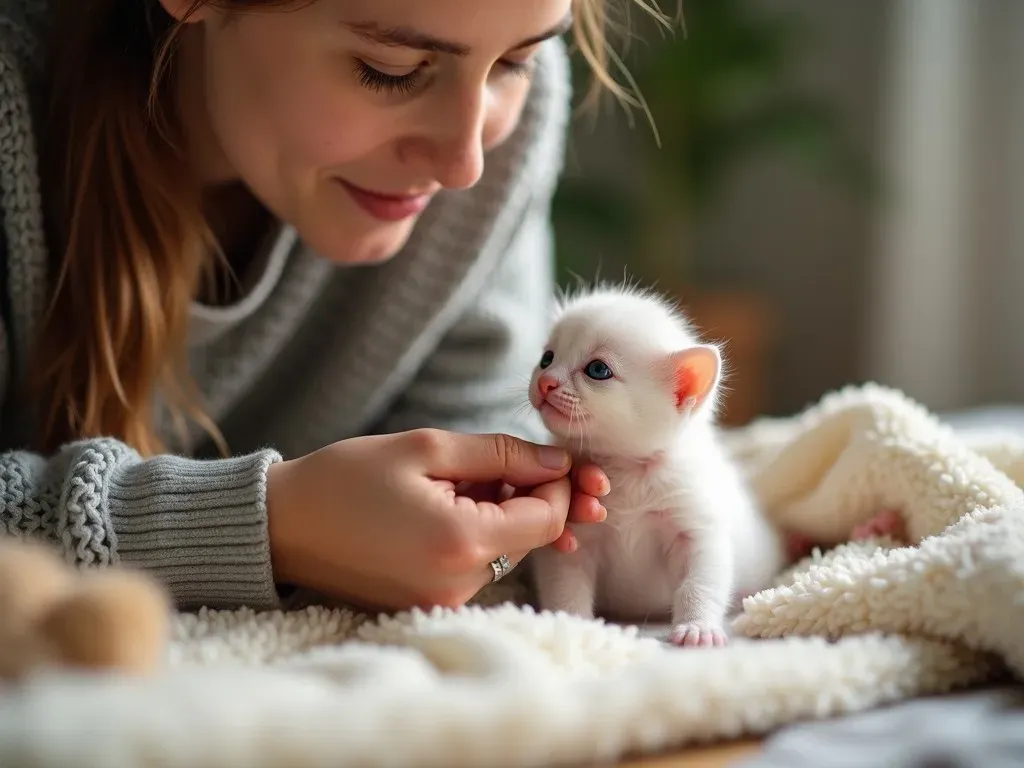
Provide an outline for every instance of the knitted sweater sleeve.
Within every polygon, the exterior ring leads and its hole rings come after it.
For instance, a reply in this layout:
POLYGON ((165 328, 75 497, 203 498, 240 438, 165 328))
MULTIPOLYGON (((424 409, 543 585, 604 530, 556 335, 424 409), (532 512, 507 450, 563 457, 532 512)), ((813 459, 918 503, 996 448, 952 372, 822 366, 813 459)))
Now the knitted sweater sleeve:
POLYGON ((257 609, 275 606, 277 595, 273 580, 267 532, 266 469, 281 456, 270 450, 227 459, 197 460, 165 455, 144 459, 123 443, 105 438, 71 443, 49 457, 21 450, 0 455, 0 529, 9 536, 38 538, 58 547, 68 562, 81 566, 129 565, 149 571, 166 585, 176 603, 181 608, 250 606, 257 609))
MULTIPOLYGON (((180 607, 273 606, 276 602, 267 532, 266 469, 281 456, 270 450, 222 460, 203 461, 167 456, 144 459, 123 443, 108 438, 71 443, 49 456, 17 449, 0 454, 0 535, 35 538, 54 544, 71 564, 101 567, 120 563, 145 569, 164 582, 180 607)), ((45 308, 44 280, 30 278, 43 274, 46 263, 37 179, 31 171, 36 165, 27 73, 36 69, 40 49, 34 31, 45 15, 46 3, 2 0, 0 4, 0 141, 0 238, 6 246, 17 244, 4 264, 17 260, 21 267, 0 281, 0 390, 14 383, 34 336, 33 325, 45 308)), ((13 398, 8 398, 0 427, 5 446, 20 447, 29 429, 23 426, 13 398)))

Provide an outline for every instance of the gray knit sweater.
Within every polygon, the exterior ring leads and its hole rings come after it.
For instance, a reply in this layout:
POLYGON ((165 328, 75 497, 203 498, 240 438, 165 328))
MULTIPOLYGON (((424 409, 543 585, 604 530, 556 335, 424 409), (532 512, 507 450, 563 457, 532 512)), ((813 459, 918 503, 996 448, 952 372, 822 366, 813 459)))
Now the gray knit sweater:
POLYGON ((29 96, 40 74, 37 36, 46 8, 42 0, 0 0, 0 192, 5 270, 0 305, 0 385, 4 404, 0 432, 0 531, 43 538, 59 546, 69 561, 85 566, 124 563, 149 569, 165 582, 181 607, 249 605, 261 609, 276 604, 267 537, 265 494, 267 466, 351 436, 430 425, 471 432, 498 430, 537 438, 533 425, 515 417, 526 395, 519 391, 541 348, 552 282, 548 208, 561 164, 570 93, 567 60, 561 42, 545 43, 522 120, 511 139, 488 157, 484 177, 472 190, 440 195, 423 216, 406 248, 390 262, 372 267, 338 267, 305 249, 291 228, 282 224, 250 274, 244 295, 231 306, 193 306, 190 368, 231 448, 232 458, 217 459, 197 432, 185 455, 145 459, 116 439, 87 440, 66 446, 54 456, 27 452, 31 428, 17 394, 49 286, 39 195, 36 148, 29 96))

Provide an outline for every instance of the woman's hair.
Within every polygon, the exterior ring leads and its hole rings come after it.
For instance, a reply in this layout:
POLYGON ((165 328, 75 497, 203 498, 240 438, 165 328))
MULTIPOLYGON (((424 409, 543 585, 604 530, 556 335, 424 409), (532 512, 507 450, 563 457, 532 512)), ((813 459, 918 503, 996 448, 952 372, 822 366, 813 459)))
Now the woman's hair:
MULTIPOLYGON (((55 284, 30 369, 30 391, 39 404, 40 449, 53 450, 71 440, 101 436, 119 438, 146 456, 168 449, 158 435, 155 409, 157 393, 168 407, 181 436, 189 418, 209 434, 223 453, 227 449, 214 422, 206 414, 187 371, 186 338, 190 306, 208 269, 214 268, 217 245, 203 216, 201 187, 185 172, 183 137, 175 112, 173 51, 180 26, 153 0, 55 0, 52 34, 61 44, 52 46, 41 161, 46 227, 55 284)), ((575 43, 595 76, 584 103, 592 103, 603 90, 633 104, 640 103, 612 76, 610 62, 625 71, 609 43, 609 31, 614 25, 609 0, 574 0, 575 43)), ((207 3, 238 11, 288 6, 311 0, 194 0, 190 14, 207 3)), ((662 13, 647 0, 622 0, 660 19, 662 13)))

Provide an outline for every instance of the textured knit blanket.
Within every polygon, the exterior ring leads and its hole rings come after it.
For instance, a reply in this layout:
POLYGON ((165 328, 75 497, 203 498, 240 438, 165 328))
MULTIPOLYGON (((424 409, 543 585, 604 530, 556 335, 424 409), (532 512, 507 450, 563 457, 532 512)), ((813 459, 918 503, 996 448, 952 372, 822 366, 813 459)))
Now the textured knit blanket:
POLYGON ((796 418, 759 422, 730 434, 729 443, 774 520, 827 545, 780 576, 777 585, 745 600, 736 618, 732 645, 719 649, 676 649, 632 628, 537 612, 502 600, 524 596, 503 582, 482 595, 483 604, 458 611, 376 618, 318 606, 281 613, 206 612, 178 617, 167 673, 142 681, 63 676, 41 677, 0 700, 0 763, 21 765, 186 766, 534 766, 587 764, 722 737, 763 733, 794 721, 845 713, 1024 672, 1024 500, 1017 484, 1024 476, 1024 440, 1012 436, 959 436, 899 393, 871 386, 838 391, 796 418), (887 538, 847 542, 851 530, 883 509, 904 515, 910 545, 887 538))

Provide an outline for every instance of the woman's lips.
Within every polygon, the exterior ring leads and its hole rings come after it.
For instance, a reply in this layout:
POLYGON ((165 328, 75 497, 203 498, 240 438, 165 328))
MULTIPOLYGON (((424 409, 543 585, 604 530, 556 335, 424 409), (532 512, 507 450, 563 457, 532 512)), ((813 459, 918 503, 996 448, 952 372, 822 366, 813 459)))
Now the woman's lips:
POLYGON ((339 183, 350 195, 359 206, 370 215, 379 220, 393 222, 402 220, 421 213, 431 200, 432 194, 400 195, 393 195, 375 192, 361 188, 342 179, 336 179, 339 183))

